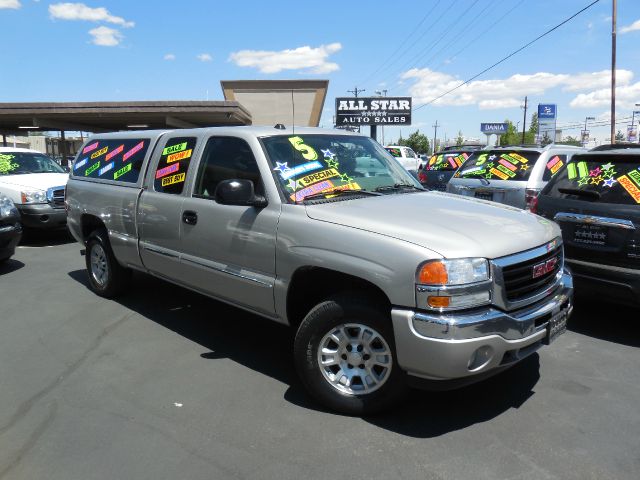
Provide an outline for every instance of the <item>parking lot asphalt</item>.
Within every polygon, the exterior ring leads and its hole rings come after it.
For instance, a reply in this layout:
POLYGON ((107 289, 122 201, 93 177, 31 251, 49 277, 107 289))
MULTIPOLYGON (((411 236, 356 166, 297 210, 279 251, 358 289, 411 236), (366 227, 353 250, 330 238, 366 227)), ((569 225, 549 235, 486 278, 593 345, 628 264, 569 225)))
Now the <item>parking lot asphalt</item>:
POLYGON ((291 332, 286 328, 146 275, 136 274, 129 293, 116 301, 101 299, 88 290, 80 246, 63 233, 27 237, 12 259, 0 269, 0 479, 284 479, 293 478, 353 479, 368 478, 426 479, 640 479, 640 311, 580 298, 566 333, 554 343, 503 374, 459 391, 435 393, 416 391, 394 411, 370 418, 351 418, 323 411, 306 395, 296 377, 291 363, 291 332))

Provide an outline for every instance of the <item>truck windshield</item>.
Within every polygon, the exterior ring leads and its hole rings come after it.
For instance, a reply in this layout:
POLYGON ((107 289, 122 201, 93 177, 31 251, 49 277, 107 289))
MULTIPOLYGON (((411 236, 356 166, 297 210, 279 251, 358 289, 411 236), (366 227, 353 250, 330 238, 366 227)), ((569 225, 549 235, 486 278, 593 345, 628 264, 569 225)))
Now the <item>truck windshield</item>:
POLYGON ((544 194, 559 198, 568 198, 594 202, 634 205, 640 204, 640 155, 596 155, 574 156, 565 169, 561 170, 545 189, 544 194))
POLYGON ((508 180, 523 181, 528 180, 532 169, 541 153, 533 151, 520 151, 500 150, 498 151, 482 151, 474 152, 455 174, 455 178, 482 178, 496 180, 508 180))
MULTIPOLYGON (((262 141, 275 178, 281 190, 290 202, 299 202, 312 195, 316 198, 320 194, 347 190, 364 192, 377 192, 381 194, 405 193, 424 189, 404 168, 391 160, 384 148, 369 138, 360 136, 321 134, 264 137, 262 141)), ((354 195, 338 195, 340 199, 354 198, 354 195)))
POLYGON ((52 159, 42 154, 29 152, 0 152, 0 175, 9 175, 39 173, 65 173, 65 170, 52 159))
POLYGON ((435 170, 446 171, 450 171, 458 169, 469 157, 471 153, 465 152, 449 152, 445 153, 439 153, 431 156, 425 170, 431 171, 435 170))

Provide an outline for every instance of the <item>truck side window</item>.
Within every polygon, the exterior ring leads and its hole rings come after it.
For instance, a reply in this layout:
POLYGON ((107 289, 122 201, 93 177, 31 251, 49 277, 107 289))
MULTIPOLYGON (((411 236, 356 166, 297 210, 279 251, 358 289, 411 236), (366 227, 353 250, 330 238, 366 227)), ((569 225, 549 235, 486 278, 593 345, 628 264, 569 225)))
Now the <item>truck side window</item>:
POLYGON ((174 137, 167 140, 165 144, 155 172, 154 190, 158 192, 173 194, 181 194, 183 190, 186 177, 190 162, 196 143, 196 137, 174 137))
POLYGON ((561 168, 567 164, 567 155, 555 155, 548 160, 544 171, 542 181, 549 181, 561 168))
POLYGON ((131 183, 137 183, 144 158, 150 143, 150 139, 138 138, 119 139, 108 139, 90 140, 79 153, 72 169, 72 175, 76 176, 131 183))
POLYGON ((195 183, 194 195, 213 199, 216 188, 220 181, 230 179, 244 179, 253 181, 256 194, 264 195, 264 188, 256 161, 251 149, 245 140, 235 137, 210 137, 206 144, 195 183))

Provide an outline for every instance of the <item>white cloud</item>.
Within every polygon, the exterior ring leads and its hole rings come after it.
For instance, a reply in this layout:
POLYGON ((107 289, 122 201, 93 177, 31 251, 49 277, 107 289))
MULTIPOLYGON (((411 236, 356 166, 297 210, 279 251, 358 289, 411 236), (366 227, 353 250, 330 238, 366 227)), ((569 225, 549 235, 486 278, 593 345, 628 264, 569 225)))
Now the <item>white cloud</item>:
POLYGON ((634 31, 636 31, 640 30, 640 19, 634 22, 630 25, 620 28, 620 33, 622 34, 634 31))
POLYGON ((196 56, 196 58, 202 62, 211 62, 213 59, 211 55, 207 53, 201 53, 196 56))
POLYGON ((106 22, 121 26, 126 28, 133 27, 135 23, 124 19, 124 18, 112 15, 106 8, 102 7, 93 8, 81 3, 73 3, 67 2, 50 5, 48 10, 52 18, 63 20, 82 20, 96 22, 106 22))
MULTIPOLYGON (((611 92, 610 88, 601 88, 588 93, 582 93, 578 95, 570 102, 570 106, 574 108, 591 108, 608 106, 611 102, 611 92)), ((636 82, 638 83, 627 85, 616 84, 616 106, 627 109, 634 109, 635 104, 640 98, 640 82, 636 82)))
POLYGON ((123 36, 118 30, 103 26, 100 26, 89 31, 89 33, 93 38, 92 43, 99 46, 116 46, 120 43, 123 38, 123 36))
MULTIPOLYGON (((495 109, 516 107, 520 105, 525 92, 529 95, 542 95, 548 90, 559 88, 565 91, 574 92, 604 88, 610 81, 610 71, 605 71, 573 74, 556 74, 545 72, 540 72, 532 74, 516 74, 504 79, 476 80, 448 94, 433 103, 434 105, 447 106, 477 105, 481 109, 495 109)), ((401 76, 402 80, 414 81, 409 90, 416 104, 428 102, 442 94, 456 87, 461 83, 460 79, 451 75, 426 69, 413 69, 406 72, 401 76)), ((617 70, 618 83, 621 87, 629 85, 633 77, 633 72, 626 70, 617 70)))
POLYGON ((163 59, 168 61, 172 61, 176 59, 176 56, 174 54, 170 53, 164 55, 163 59))
POLYGON ((307 70, 312 73, 319 74, 329 73, 339 69, 338 64, 326 61, 329 56, 339 51, 342 47, 340 43, 333 43, 328 45, 322 45, 316 48, 305 46, 299 48, 276 51, 242 50, 231 54, 229 60, 241 67, 257 68, 261 73, 277 73, 284 70, 307 70))
POLYGON ((0 9, 18 9, 22 6, 19 0, 0 0, 0 9))

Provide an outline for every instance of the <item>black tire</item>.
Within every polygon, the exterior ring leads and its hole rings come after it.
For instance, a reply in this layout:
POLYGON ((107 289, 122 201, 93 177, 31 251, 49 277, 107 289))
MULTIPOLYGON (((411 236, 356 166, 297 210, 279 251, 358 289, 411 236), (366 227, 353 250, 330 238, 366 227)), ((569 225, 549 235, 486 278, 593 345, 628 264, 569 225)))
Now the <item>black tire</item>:
MULTIPOLYGON (((294 362, 302 382, 313 398, 331 410, 350 415, 366 415, 380 412, 393 406, 405 395, 408 388, 404 380, 404 375, 397 363, 393 331, 388 309, 369 298, 357 295, 341 294, 332 297, 315 306, 305 317, 299 327, 294 340, 294 362), (328 378, 331 374, 327 367, 321 368, 318 356, 320 345, 326 335, 343 325, 361 325, 372 329, 383 338, 391 354, 390 369, 380 386, 372 392, 345 392, 333 381, 328 378)), ((346 370, 336 366, 338 372, 335 377, 355 370, 355 365, 350 366, 345 358, 346 370)), ((337 352, 341 351, 336 342, 337 352)), ((349 354, 355 352, 349 349, 349 354)))
POLYGON ((86 253, 85 258, 89 284, 92 291, 98 295, 107 298, 113 298, 119 295, 127 286, 131 277, 131 270, 120 265, 116 259, 111 248, 107 232, 102 229, 93 231, 89 236, 86 245, 86 253), (100 263, 106 274, 103 278, 99 274, 100 269, 95 267, 92 270, 92 260, 96 260, 95 255, 99 255, 102 259, 100 263))

